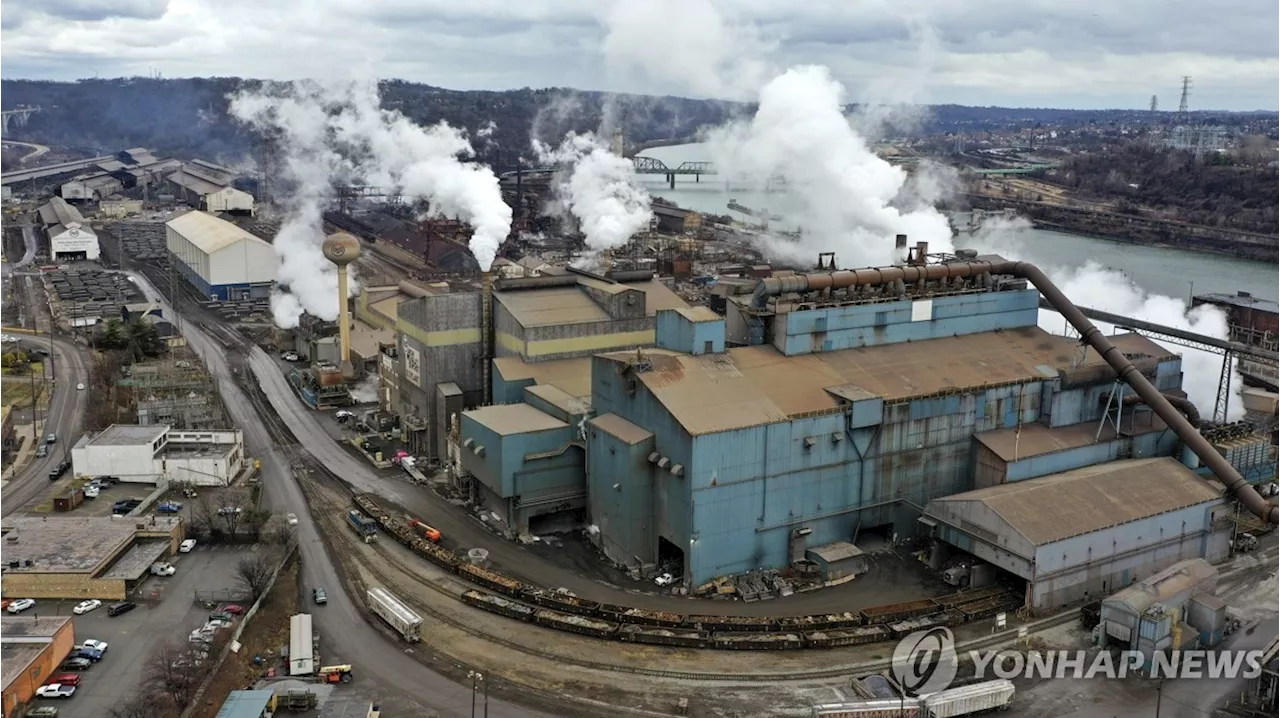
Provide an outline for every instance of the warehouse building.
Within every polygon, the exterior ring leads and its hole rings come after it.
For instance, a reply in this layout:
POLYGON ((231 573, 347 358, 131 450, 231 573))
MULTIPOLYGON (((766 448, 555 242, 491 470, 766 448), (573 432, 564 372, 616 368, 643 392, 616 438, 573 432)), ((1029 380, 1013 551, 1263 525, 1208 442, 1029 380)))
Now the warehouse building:
POLYGON ((233 187, 237 174, 231 169, 209 162, 197 159, 182 165, 180 169, 166 177, 178 199, 193 208, 204 211, 251 215, 254 210, 254 197, 248 193, 233 187))
POLYGON ((1171 457, 1111 461, 1041 478, 1005 483, 933 500, 926 506, 922 520, 934 537, 959 550, 1027 581, 1030 608, 1043 612, 1084 600, 1096 599, 1186 559, 1224 560, 1228 555, 1232 532, 1231 512, 1220 485, 1207 481, 1171 457))
MULTIPOLYGON (((577 271, 560 275, 499 281, 494 284, 491 302, 494 356, 489 375, 492 404, 523 402, 525 387, 551 382, 575 397, 590 395, 590 356, 595 352, 654 345, 657 312, 688 305, 650 272, 633 273, 617 280, 577 271)), ((433 458, 444 456, 448 427, 462 408, 483 404, 485 386, 483 292, 429 294, 395 303, 397 342, 394 351, 383 351, 381 370, 384 409, 400 416, 413 452, 433 458)))
POLYGON ((73 620, 68 616, 43 617, 7 616, 0 621, 0 662, 3 666, 3 717, 8 718, 19 715, 19 708, 24 709, 35 698, 36 690, 50 678, 75 646, 73 620))
POLYGON ((166 222, 166 243, 178 272, 204 295, 216 300, 264 299, 269 295, 275 279, 278 261, 275 249, 271 244, 231 223, 201 211, 192 211, 166 222))
MULTIPOLYGON (((655 310, 653 348, 572 352, 588 342, 577 336, 540 346, 507 330, 512 345, 495 344, 493 402, 522 402, 565 424, 523 431, 506 429, 507 414, 492 415, 504 432, 464 414, 459 437, 463 466, 489 489, 504 487, 485 507, 524 507, 526 489, 541 497, 566 496, 564 509, 573 513, 579 492, 567 478, 571 465, 540 472, 538 463, 585 446, 586 517, 593 540, 615 563, 642 570, 662 565, 695 587, 717 577, 811 562, 871 533, 890 541, 930 536, 932 528, 918 521, 930 502, 984 486, 994 492, 1045 476, 1046 497, 1100 481, 1066 473, 1119 460, 1183 456, 1178 440, 1147 407, 1128 400, 1115 372, 1094 351, 1037 327, 1039 293, 1021 278, 989 277, 780 296, 776 300, 728 297, 726 318, 700 309, 676 308, 655 310), (583 420, 558 416, 526 389, 546 383, 585 405, 585 435, 572 434, 583 420), (591 371, 553 380, 532 378, 537 369, 586 361, 591 371), (540 432, 567 440, 551 449, 538 442, 540 432), (521 476, 520 488, 503 481, 506 474, 521 476), (501 471, 493 462, 492 451, 502 454, 501 471)), ((1173 484, 1166 508, 1116 510, 1117 540, 1135 526, 1176 513, 1180 538, 1170 547, 1131 541, 1120 553, 1145 555, 1114 578, 1081 580, 1071 563, 1046 562, 1034 548, 1078 540, 1065 536, 1022 540, 1013 525, 995 525, 999 541, 1020 542, 1021 575, 1036 583, 1036 605, 1060 604, 1088 591, 1093 596, 1185 557, 1221 558, 1225 543, 1219 528, 1220 491, 1171 460, 1131 466, 1173 484)), ((1110 339, 1160 391, 1181 398, 1181 358, 1136 333, 1110 339)), ((524 303, 511 317, 555 316, 552 299, 524 303)), ((532 511, 507 516, 512 534, 524 530, 532 511)), ((857 560, 832 574, 857 573, 857 560)), ((1113 527, 1084 527, 1086 537, 1113 527)))
POLYGON ((1150 668, 1156 654, 1170 651, 1215 646, 1222 640, 1227 622, 1226 603, 1214 594, 1217 580, 1217 570, 1204 559, 1192 559, 1177 563, 1104 599, 1101 605, 1099 637, 1104 646, 1110 645, 1143 653, 1143 669, 1150 668))
POLYGON ((124 482, 157 484, 163 479, 203 486, 229 486, 247 467, 241 430, 205 431, 175 431, 166 425, 112 425, 98 434, 84 436, 74 446, 71 453, 73 475, 86 477, 113 476, 124 482))
POLYGON ((100 247, 97 235, 93 231, 89 224, 76 208, 70 205, 62 197, 53 197, 49 202, 41 206, 38 211, 45 235, 48 240, 51 260, 55 262, 83 260, 97 260, 100 255, 100 247))
POLYGON ((42 516, 38 517, 6 517, 0 523, 5 561, 4 590, 6 597, 121 600, 148 575, 151 564, 164 556, 174 553, 185 536, 183 522, 180 518, 151 516, 136 518, 84 518, 42 516))
POLYGON ((117 178, 107 173, 103 172, 79 177, 62 184, 59 190, 59 194, 63 199, 71 201, 98 202, 118 192, 124 188, 124 184, 117 178))

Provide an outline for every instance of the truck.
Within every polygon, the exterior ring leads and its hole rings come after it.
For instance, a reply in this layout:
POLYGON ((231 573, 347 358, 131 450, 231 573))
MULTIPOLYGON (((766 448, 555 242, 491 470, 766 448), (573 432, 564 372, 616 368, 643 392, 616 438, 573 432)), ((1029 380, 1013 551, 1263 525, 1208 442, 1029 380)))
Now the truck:
POLYGON ((384 588, 380 587, 373 587, 368 589, 367 594, 368 603, 373 612, 385 621, 401 635, 404 640, 410 643, 416 643, 420 641, 420 631, 422 620, 415 612, 384 588))
POLYGON ((439 543, 442 537, 441 532, 429 525, 415 518, 409 521, 409 525, 414 532, 419 534, 424 538, 434 543, 439 543))
POLYGON ((377 531, 377 525, 375 521, 367 517, 358 510, 353 509, 348 512, 348 521, 358 535, 362 537, 365 543, 371 543, 377 540, 376 529, 377 531))

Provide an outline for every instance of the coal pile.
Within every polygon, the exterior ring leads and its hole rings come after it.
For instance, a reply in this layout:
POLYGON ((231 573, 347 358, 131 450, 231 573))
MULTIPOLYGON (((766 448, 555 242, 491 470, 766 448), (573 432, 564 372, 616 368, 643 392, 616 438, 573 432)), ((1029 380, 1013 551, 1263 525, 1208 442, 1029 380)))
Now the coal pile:
POLYGON ((166 228, 162 222, 119 222, 110 225, 110 229, 119 239, 119 246, 124 256, 136 261, 160 262, 167 259, 166 228))
POLYGON ((60 301, 76 303, 109 302, 128 302, 141 298, 141 294, 135 285, 122 274, 90 270, 57 271, 46 275, 50 285, 60 301))

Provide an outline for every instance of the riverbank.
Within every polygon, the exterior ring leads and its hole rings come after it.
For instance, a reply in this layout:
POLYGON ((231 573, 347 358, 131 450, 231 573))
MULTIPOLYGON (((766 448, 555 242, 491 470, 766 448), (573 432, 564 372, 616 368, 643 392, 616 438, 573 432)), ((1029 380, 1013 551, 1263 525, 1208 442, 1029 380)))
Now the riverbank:
POLYGON ((1147 246, 1173 248, 1196 252, 1274 263, 1280 260, 1280 237, 1159 220, 1050 203, 970 194, 961 199, 972 208, 991 210, 1015 209, 1038 228, 1081 234, 1147 246))

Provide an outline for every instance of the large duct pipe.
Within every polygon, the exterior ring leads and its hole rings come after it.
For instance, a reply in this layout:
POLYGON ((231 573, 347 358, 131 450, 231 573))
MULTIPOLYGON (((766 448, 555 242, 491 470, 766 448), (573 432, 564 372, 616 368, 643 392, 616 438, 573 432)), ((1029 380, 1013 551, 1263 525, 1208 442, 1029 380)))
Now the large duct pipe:
POLYGON ((973 277, 985 274, 1014 276, 1026 279, 1038 289, 1051 306, 1079 332, 1082 342, 1090 345, 1168 426, 1200 460, 1236 497, 1251 512, 1271 524, 1280 523, 1280 510, 1270 505, 1161 392, 1157 390, 1081 311, 1060 291, 1038 267, 1026 262, 1002 261, 976 261, 917 266, 898 266, 768 278, 761 281, 753 295, 753 307, 763 309, 768 297, 790 292, 809 292, 863 285, 874 285, 900 281, 908 283, 955 277, 973 277))
MULTIPOLYGON (((1188 399, 1184 397, 1163 393, 1166 400, 1182 413, 1193 426, 1198 427, 1202 424, 1202 419, 1195 404, 1188 399)), ((1141 397, 1136 395, 1125 396, 1122 402, 1125 406, 1140 403, 1145 404, 1141 397)), ((1103 395, 1099 401, 1106 401, 1107 395, 1103 395)))

